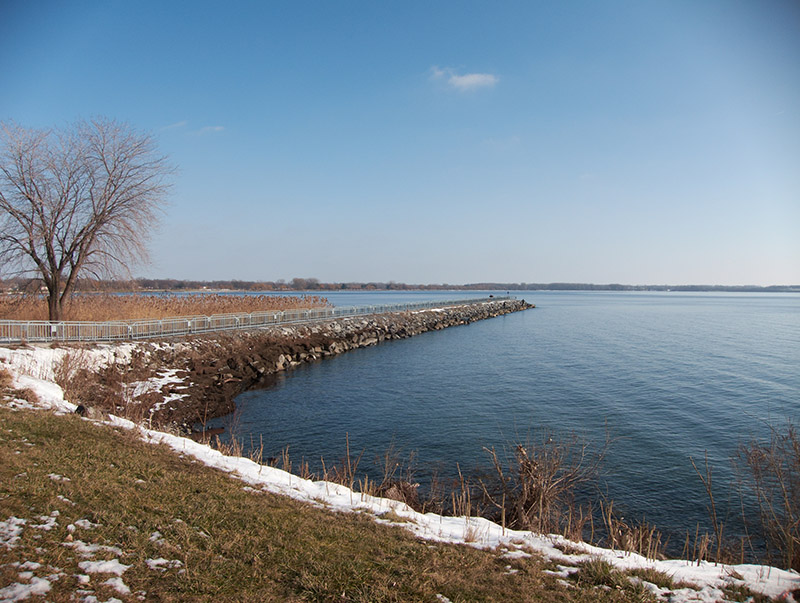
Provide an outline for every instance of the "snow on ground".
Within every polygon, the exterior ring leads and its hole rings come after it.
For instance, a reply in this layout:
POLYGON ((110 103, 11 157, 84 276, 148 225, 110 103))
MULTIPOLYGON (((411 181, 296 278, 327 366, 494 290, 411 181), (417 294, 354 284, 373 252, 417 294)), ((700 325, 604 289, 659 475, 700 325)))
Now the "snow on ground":
MULTIPOLYGON (((189 439, 140 427, 127 420, 111 416, 107 422, 113 425, 139 430, 145 441, 166 444, 176 451, 195 458, 207 465, 224 471, 248 484, 247 489, 256 489, 287 496, 335 511, 370 512, 381 522, 395 523, 427 540, 450 543, 462 543, 481 548, 499 548, 508 559, 535 552, 563 567, 559 575, 567 576, 575 565, 593 558, 601 558, 621 570, 651 568, 669 575, 677 582, 689 582, 700 589, 665 590, 649 584, 650 590, 659 597, 672 602, 693 601, 724 601, 723 587, 741 585, 774 598, 792 602, 790 591, 800 588, 800 573, 759 565, 729 565, 681 560, 652 560, 630 552, 606 549, 583 543, 569 541, 559 535, 544 535, 506 529, 486 519, 471 517, 445 517, 431 513, 421 514, 400 502, 357 493, 341 485, 323 481, 313 482, 272 467, 260 465, 246 458, 226 456, 218 451, 189 439)), ((61 357, 63 350, 40 347, 15 350, 0 348, 0 358, 11 371, 18 387, 30 387, 40 396, 42 407, 60 412, 73 412, 75 405, 65 401, 60 388, 51 382, 53 363, 61 357)), ((25 594, 46 593, 50 584, 34 577, 28 584, 15 584, 0 591, 0 599, 15 600, 25 594)), ((25 519, 11 517, 0 521, 0 546, 12 548, 26 523, 25 519)), ((108 362, 130 354, 131 344, 103 347, 91 351, 92 362, 108 362)), ((119 576, 128 568, 115 559, 108 561, 84 561, 79 565, 87 573, 102 571, 119 576)), ((165 372, 148 387, 159 388, 175 375, 165 372)), ((151 569, 171 567, 165 559, 147 560, 151 569)), ((44 529, 55 521, 57 516, 37 518, 43 523, 32 527, 44 529)), ((108 584, 118 585, 118 592, 125 593, 124 583, 111 579, 108 584)), ((90 553, 80 541, 71 545, 80 552, 90 553)))
MULTIPOLYGON (((161 392, 165 386, 172 386, 172 390, 179 389, 187 389, 188 385, 184 382, 183 378, 178 376, 178 370, 174 369, 165 369, 158 372, 155 377, 145 381, 138 381, 128 384, 124 395, 129 399, 134 399, 140 396, 150 393, 161 392)), ((162 400, 154 404, 150 410, 150 416, 171 403, 177 402, 189 395, 175 392, 164 396, 162 400)))
MULTIPOLYGON (((93 560, 97 554, 114 554, 122 557, 123 552, 119 547, 93 544, 87 544, 82 541, 72 541, 71 533, 75 531, 76 525, 90 529, 98 525, 81 518, 71 525, 69 540, 61 544, 65 547, 72 548, 85 560, 77 564, 86 573, 77 575, 79 583, 83 586, 89 585, 91 581, 89 574, 100 574, 100 580, 108 574, 114 576, 99 584, 111 587, 121 594, 130 594, 130 590, 120 577, 130 566, 120 563, 118 559, 93 560)), ((47 595, 52 587, 52 583, 66 576, 59 567, 45 566, 41 563, 28 560, 24 562, 13 562, 3 567, 12 567, 17 573, 17 581, 0 588, 0 602, 22 601, 35 596, 47 595), (35 570, 44 575, 34 575, 35 570)), ((5 521, 0 521, 0 544, 9 550, 16 547, 24 528, 51 530, 57 526, 60 513, 56 510, 45 516, 37 517, 41 524, 33 524, 24 519, 12 517, 5 521)), ((80 600, 86 602, 99 600, 93 595, 94 591, 81 588, 73 594, 81 596, 80 600)))
POLYGON ((30 377, 37 380, 53 382, 54 371, 58 365, 68 355, 76 356, 82 365, 92 369, 100 368, 116 361, 124 362, 130 359, 133 350, 137 347, 137 343, 123 343, 121 344, 97 344, 90 348, 66 348, 41 345, 22 347, 12 349, 0 347, 0 359, 17 375, 30 377))

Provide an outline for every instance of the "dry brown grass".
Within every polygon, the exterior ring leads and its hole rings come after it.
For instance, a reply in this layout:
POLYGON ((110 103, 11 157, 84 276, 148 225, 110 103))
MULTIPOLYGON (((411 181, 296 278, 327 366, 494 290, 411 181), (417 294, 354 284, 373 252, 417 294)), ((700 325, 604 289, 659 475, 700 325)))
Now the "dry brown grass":
POLYGON ((8 370, 4 368, 0 368, 0 390, 12 387, 11 386, 13 381, 12 376, 8 371, 8 370))
MULTIPOLYGON (((156 319, 178 316, 204 316, 233 313, 247 313, 263 311, 280 311, 303 308, 324 307, 330 305, 326 299, 318 296, 225 295, 219 294, 167 295, 136 295, 85 294, 73 296, 65 306, 65 321, 100 321, 142 319, 156 319)), ((0 297, 0 319, 17 320, 47 320, 48 316, 46 299, 41 296, 7 296, 0 297)))
POLYGON ((571 586, 542 571, 546 567, 539 557, 507 559, 495 551, 423 541, 401 528, 377 524, 368 515, 335 513, 247 487, 242 482, 167 449, 140 441, 134 432, 117 430, 69 416, 0 409, 0 482, 3 486, 0 521, 13 517, 28 520, 13 547, 0 546, 0 585, 57 575, 44 598, 55 603, 73 601, 81 594, 98 600, 207 601, 346 601, 350 602, 533 601, 544 603, 596 603, 632 601, 631 591, 571 586), (115 557, 128 568, 121 577, 132 592, 122 595, 105 581, 108 575, 92 574, 88 581, 79 581, 83 559, 73 544, 78 542, 120 549, 119 553, 98 551, 91 556, 98 561, 115 557), (150 568, 146 560, 169 559, 177 565, 159 572, 150 568), (54 519, 50 530, 32 528, 42 515, 54 519), (30 576, 23 579, 20 563, 36 560, 30 576), (77 525, 79 519, 89 520, 91 527, 77 525))

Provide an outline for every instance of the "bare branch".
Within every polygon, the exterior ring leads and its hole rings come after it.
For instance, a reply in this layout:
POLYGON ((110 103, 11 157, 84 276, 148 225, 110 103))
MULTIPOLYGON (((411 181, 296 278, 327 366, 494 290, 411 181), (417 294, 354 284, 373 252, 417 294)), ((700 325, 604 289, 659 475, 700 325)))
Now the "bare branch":
POLYGON ((49 292, 50 320, 60 320, 63 300, 68 299, 82 271, 112 277, 127 272, 131 264, 147 260, 147 241, 157 222, 169 189, 168 177, 174 172, 164 156, 159 155, 153 138, 115 121, 99 118, 80 122, 62 130, 28 130, 10 122, 0 125, 0 258, 0 271, 38 274, 49 292))

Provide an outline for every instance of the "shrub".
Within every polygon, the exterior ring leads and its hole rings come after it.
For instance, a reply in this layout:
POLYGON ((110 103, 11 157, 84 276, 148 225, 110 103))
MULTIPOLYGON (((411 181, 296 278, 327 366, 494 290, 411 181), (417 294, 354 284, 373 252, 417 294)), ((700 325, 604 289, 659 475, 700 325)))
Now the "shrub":
POLYGON ((742 485, 753 493, 758 502, 761 526, 771 563, 774 555, 784 567, 800 571, 800 438, 795 427, 790 421, 782 431, 773 426, 769 442, 752 441, 740 448, 738 458, 744 465, 742 485))
POLYGON ((592 453, 588 442, 582 440, 574 434, 562 440, 555 439, 546 432, 538 443, 530 442, 515 445, 513 451, 501 458, 495 449, 486 449, 492 464, 492 471, 489 477, 481 481, 484 499, 500 513, 502 524, 515 529, 530 530, 541 533, 559 533, 573 539, 580 539, 585 525, 590 520, 591 510, 575 504, 575 494, 577 489, 588 485, 595 480, 609 444, 608 440, 600 450, 592 453))

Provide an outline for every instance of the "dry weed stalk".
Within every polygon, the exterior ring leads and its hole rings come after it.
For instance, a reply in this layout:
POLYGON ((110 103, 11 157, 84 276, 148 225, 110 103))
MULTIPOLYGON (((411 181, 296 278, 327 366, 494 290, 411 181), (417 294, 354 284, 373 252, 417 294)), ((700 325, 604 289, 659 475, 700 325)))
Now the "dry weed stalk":
MULTIPOLYGON (((289 445, 281 449, 280 456, 274 459, 270 459, 271 465, 276 466, 280 461, 280 468, 288 473, 292 473, 293 463, 290 457, 289 450, 289 445)), ((315 481, 319 481, 320 477, 311 471, 308 461, 303 458, 301 458, 296 474, 299 478, 315 481)))
POLYGON ((709 464, 707 451, 706 450, 704 461, 704 474, 699 470, 693 458, 690 457, 690 461, 694 469, 704 486, 709 502, 707 508, 712 526, 714 530, 716 547, 716 553, 715 558, 718 562, 722 561, 724 526, 722 521, 718 520, 712 480, 712 468, 709 464))
POLYGON ((662 535, 655 527, 644 521, 637 523, 626 522, 623 518, 616 515, 613 509, 613 500, 606 503, 600 502, 600 509, 604 528, 607 535, 607 546, 613 550, 618 549, 637 553, 649 559, 665 559, 664 550, 667 544, 662 544, 662 535))
POLYGON ((477 510, 473 508, 472 493, 473 489, 471 483, 464 476, 459 465, 457 464, 458 477, 457 488, 454 488, 451 493, 452 504, 451 511, 452 515, 459 517, 463 516, 468 519, 473 516, 473 511, 477 510))
POLYGON ((740 447, 738 458, 747 469, 742 488, 749 488, 757 499, 762 530, 770 562, 777 561, 787 568, 800 570, 800 437, 794 424, 789 421, 783 430, 772 425, 769 443, 753 441, 740 447))

